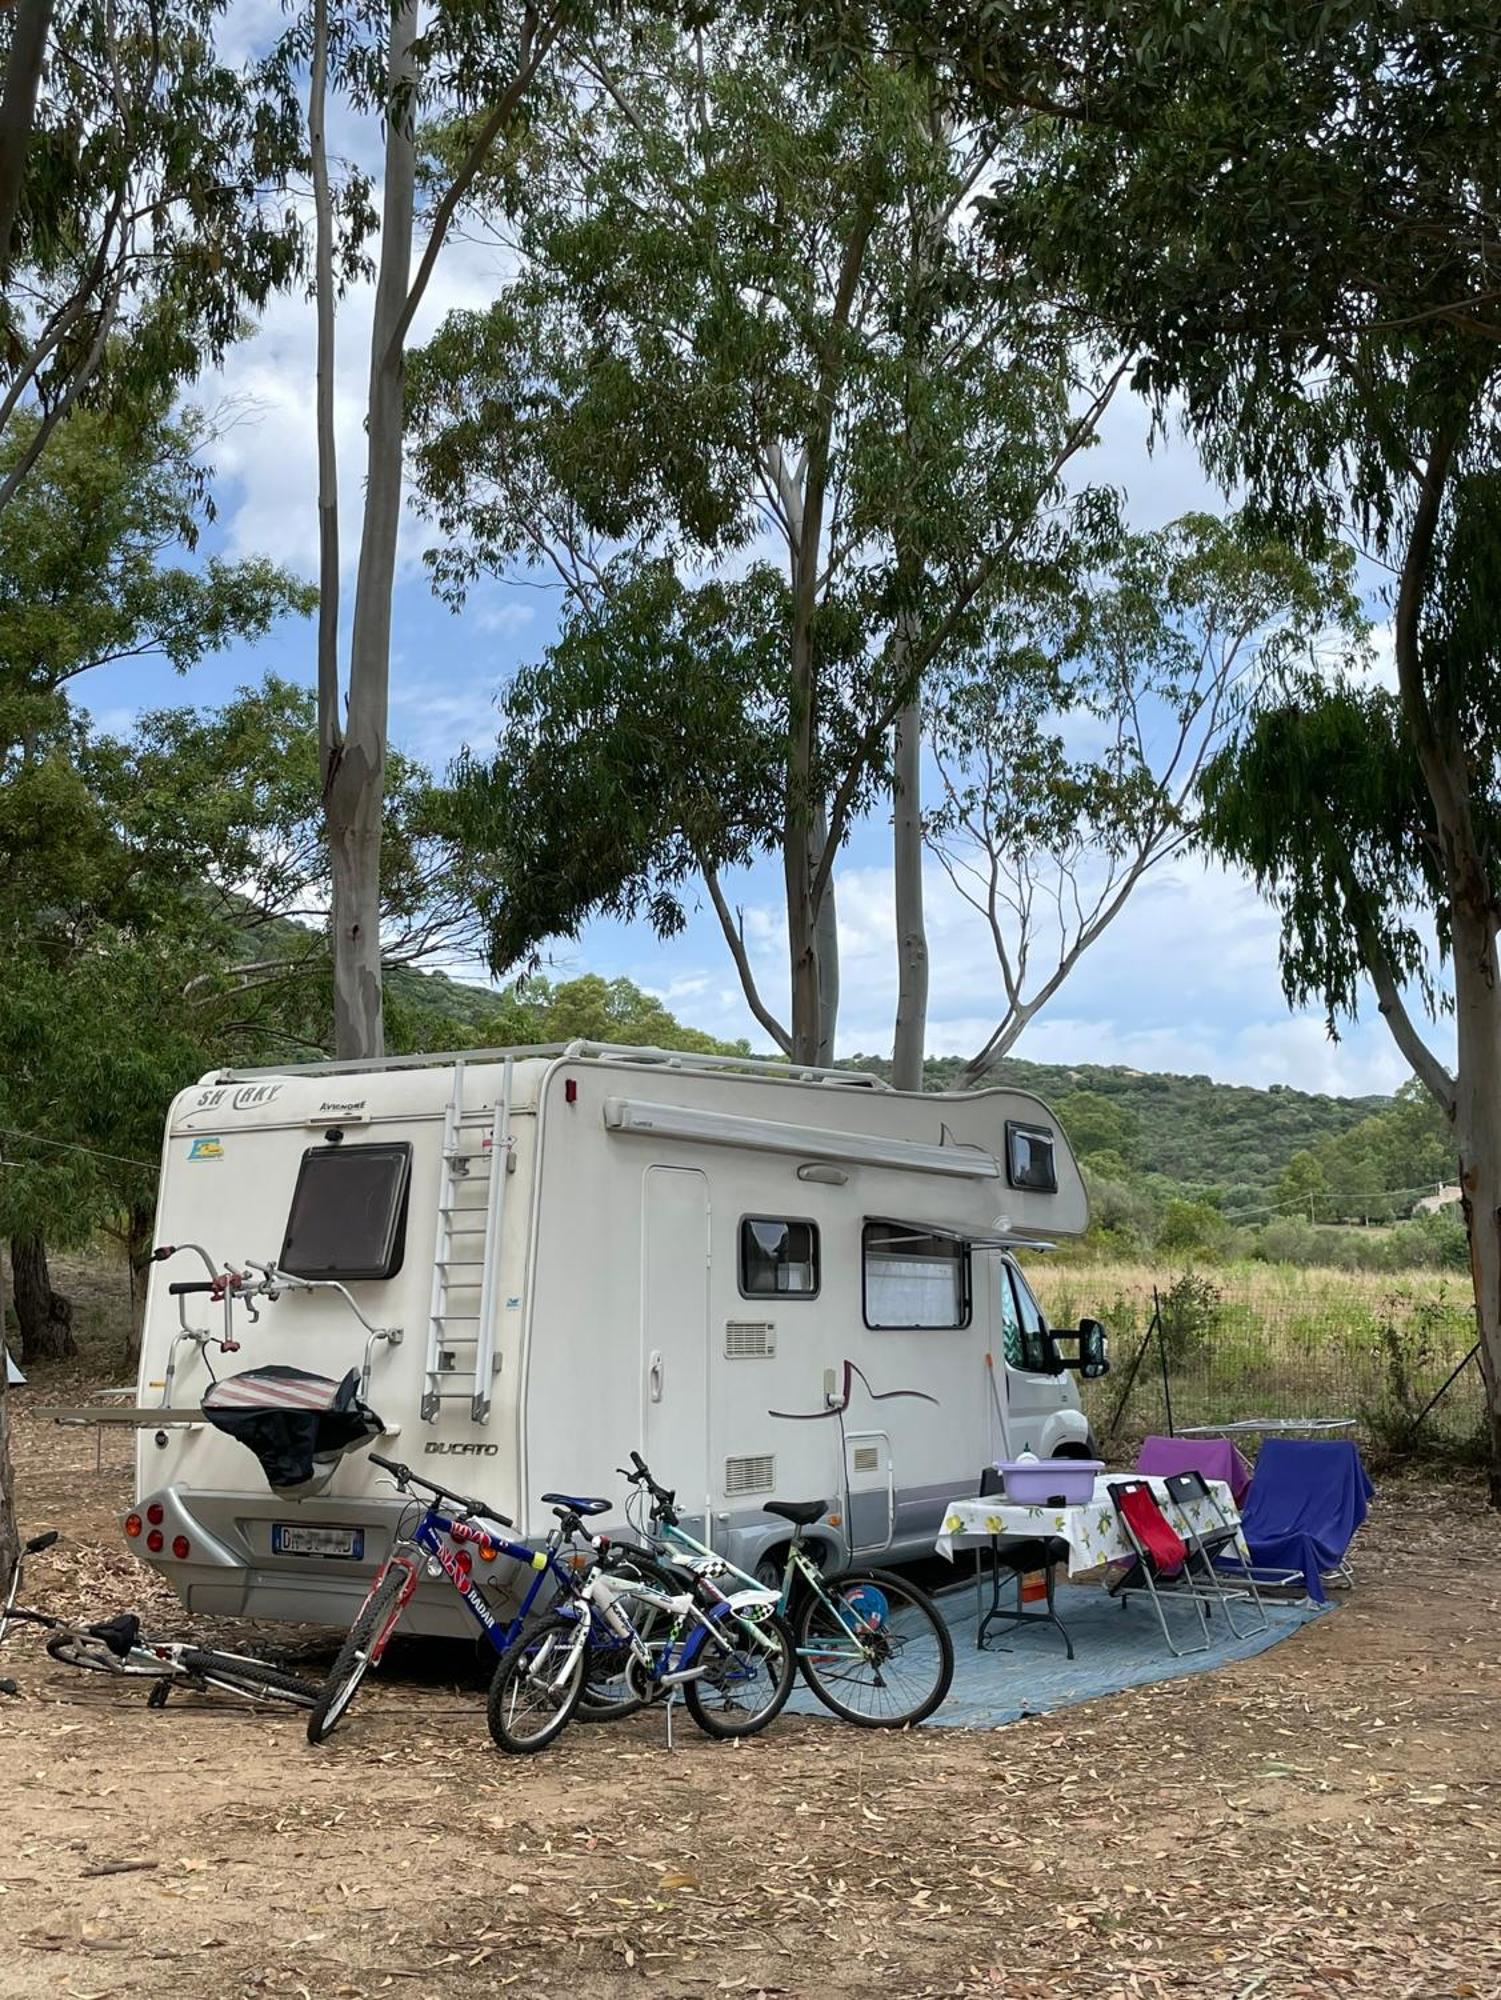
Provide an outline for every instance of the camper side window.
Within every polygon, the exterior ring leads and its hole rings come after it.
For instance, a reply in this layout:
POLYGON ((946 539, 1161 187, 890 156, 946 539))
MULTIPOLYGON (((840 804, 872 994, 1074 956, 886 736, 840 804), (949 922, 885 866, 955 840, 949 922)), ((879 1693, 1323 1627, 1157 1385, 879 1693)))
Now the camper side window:
POLYGON ((917 1226, 888 1222, 867 1222, 863 1234, 863 1293, 865 1325, 872 1328, 951 1329, 967 1325, 970 1317, 969 1262, 967 1245, 960 1238, 934 1233, 917 1226))
POLYGON ((740 1224, 740 1292, 745 1297, 782 1296, 813 1297, 819 1290, 819 1245, 817 1225, 807 1221, 746 1217, 740 1224))
POLYGON ((1042 1193, 1056 1193, 1058 1187, 1054 1135, 1051 1129, 1007 1121, 1006 1128, 1008 1181, 1013 1188, 1042 1193))
POLYGON ((311 1147, 303 1155, 278 1264, 290 1273, 308 1278, 385 1279, 399 1272, 403 1260, 412 1146, 408 1143, 311 1147))

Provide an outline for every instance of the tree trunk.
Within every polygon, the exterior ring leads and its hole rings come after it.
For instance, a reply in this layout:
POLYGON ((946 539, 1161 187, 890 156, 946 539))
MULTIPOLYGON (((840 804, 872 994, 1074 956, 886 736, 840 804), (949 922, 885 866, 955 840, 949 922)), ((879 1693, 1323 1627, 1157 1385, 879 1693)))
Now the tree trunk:
POLYGON ((921 811, 921 701, 916 696, 899 714, 895 725, 893 838, 894 896, 898 973, 898 992, 893 1045, 893 1084, 900 1090, 921 1091, 923 1079, 929 976, 922 880, 923 841, 921 811))
POLYGON ((11 1238, 10 1251, 14 1302, 21 1343, 21 1365, 26 1368, 38 1362, 70 1358, 78 1352, 72 1329, 72 1306, 68 1299, 52 1289, 44 1237, 35 1233, 11 1238))
MULTIPOLYGON (((835 1060, 836 1036, 840 997, 840 969, 837 906, 834 877, 831 871, 819 898, 814 921, 814 946, 817 969, 818 999, 818 1025, 815 1061, 819 1066, 831 1067, 835 1060)), ((810 864, 815 871, 828 836, 827 818, 821 807, 814 829, 814 841, 810 864)))
POLYGON ((401 337, 410 280, 415 181, 415 150, 412 132, 414 69, 412 50, 418 23, 417 0, 404 0, 392 14, 388 64, 387 129, 380 257, 374 310, 367 418, 367 472, 363 522, 352 626, 347 727, 326 801, 331 858, 336 1054, 341 1057, 380 1057, 384 1049, 380 953, 380 855, 388 711, 391 612, 403 483, 404 349, 401 337))
POLYGON ((315 418, 318 469, 319 591, 317 638, 317 675, 321 787, 326 800, 343 740, 338 649, 340 554, 335 413, 336 306, 333 249, 333 217, 326 144, 328 40, 328 0, 315 0, 308 124, 315 213, 315 297, 316 321, 315 418))
POLYGON ((25 175, 27 153, 34 123, 35 106, 53 9, 53 0, 17 0, 11 43, 0 98, 0 271, 8 275, 11 260, 13 231, 25 175))
POLYGON ((1455 1099, 1462 1195, 1468 1235, 1489 1438, 1489 1477, 1491 1505, 1501 1509, 1501 1006, 1494 917, 1456 898, 1452 929, 1458 1058, 1455 1099))
POLYGON ((130 1308, 130 1318, 123 1359, 124 1368, 138 1369, 140 1359, 147 1285, 155 1233, 155 1210, 151 1203, 136 1203, 129 1211, 126 1245, 127 1249, 130 1308))
POLYGON ((3 1260, 0 1260, 0 1600, 8 1589, 18 1553, 18 1539, 14 1509, 13 1478, 9 1445, 9 1392, 5 1354, 5 1290, 3 1260))

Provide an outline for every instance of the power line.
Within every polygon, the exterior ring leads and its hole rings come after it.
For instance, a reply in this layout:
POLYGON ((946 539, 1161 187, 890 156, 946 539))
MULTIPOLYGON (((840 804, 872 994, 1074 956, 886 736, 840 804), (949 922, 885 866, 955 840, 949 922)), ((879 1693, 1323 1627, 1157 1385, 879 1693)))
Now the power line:
POLYGON ((76 1142, 59 1141, 13 1128, 0 1127, 0 1138, 6 1138, 57 1150, 68 1150, 120 1164, 126 1164, 155 1172, 160 1162, 145 1161, 129 1156, 118 1155, 100 1148, 76 1142))

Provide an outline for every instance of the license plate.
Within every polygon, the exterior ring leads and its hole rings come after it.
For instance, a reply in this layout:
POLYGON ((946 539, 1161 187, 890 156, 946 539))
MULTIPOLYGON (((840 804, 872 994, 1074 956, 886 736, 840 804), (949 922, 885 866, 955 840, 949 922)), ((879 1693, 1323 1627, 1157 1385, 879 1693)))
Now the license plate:
POLYGON ((364 1550, 364 1532, 362 1528, 275 1523, 272 1528, 272 1550, 274 1554, 360 1560, 364 1550))

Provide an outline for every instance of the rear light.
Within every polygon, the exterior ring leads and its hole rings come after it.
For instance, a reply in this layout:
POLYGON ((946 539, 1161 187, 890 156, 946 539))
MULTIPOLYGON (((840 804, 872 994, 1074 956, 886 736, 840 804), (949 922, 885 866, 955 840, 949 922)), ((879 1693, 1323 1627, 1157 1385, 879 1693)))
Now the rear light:
POLYGON ((459 1550, 454 1559, 454 1575, 461 1588, 468 1585, 472 1572, 472 1562, 467 1550, 459 1550))
POLYGON ((146 1544, 148 1551, 154 1554, 162 1552, 164 1545, 164 1537, 159 1529, 151 1529, 146 1538, 146 1544))
POLYGON ((146 1509, 146 1518, 150 1525, 160 1527, 164 1521, 164 1509, 161 1503, 152 1502, 146 1509))
POLYGON ((138 1538, 143 1530, 143 1522, 141 1517, 138 1513, 132 1512, 126 1518, 124 1524, 124 1530, 128 1538, 138 1538))
POLYGON ((190 1556, 191 1546, 188 1536, 180 1534, 174 1537, 171 1547, 174 1558, 180 1561, 186 1560, 190 1556))

